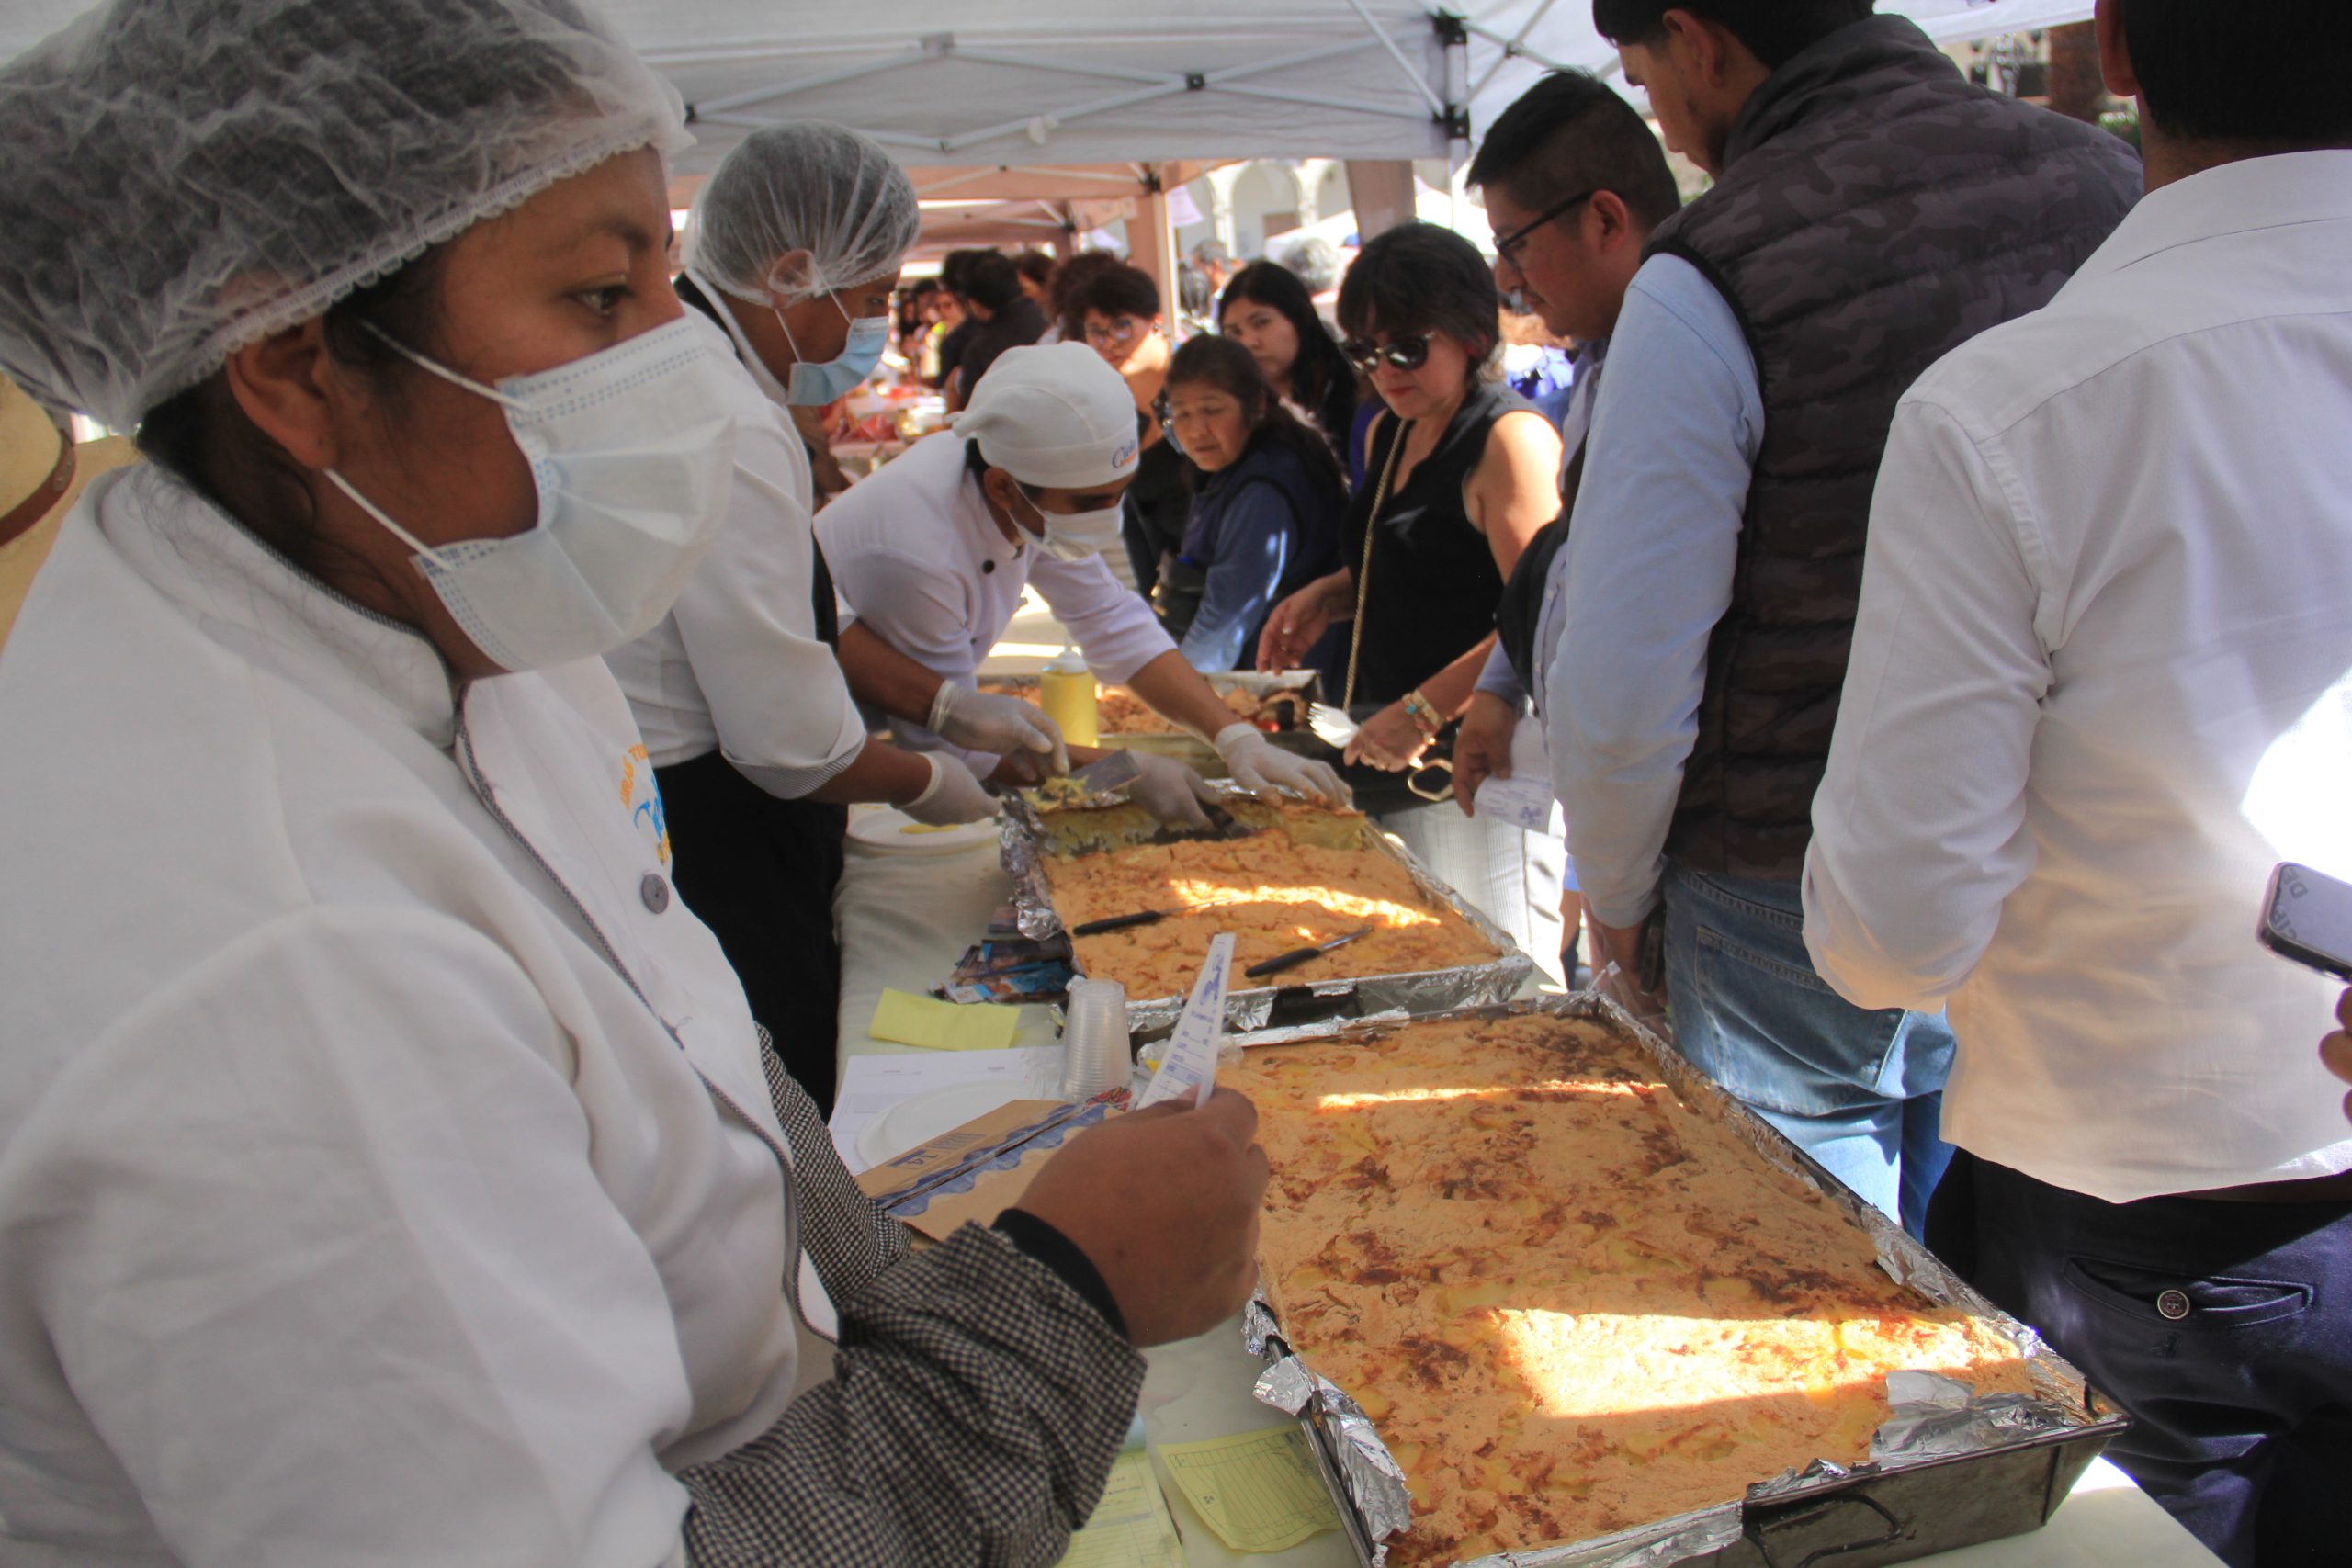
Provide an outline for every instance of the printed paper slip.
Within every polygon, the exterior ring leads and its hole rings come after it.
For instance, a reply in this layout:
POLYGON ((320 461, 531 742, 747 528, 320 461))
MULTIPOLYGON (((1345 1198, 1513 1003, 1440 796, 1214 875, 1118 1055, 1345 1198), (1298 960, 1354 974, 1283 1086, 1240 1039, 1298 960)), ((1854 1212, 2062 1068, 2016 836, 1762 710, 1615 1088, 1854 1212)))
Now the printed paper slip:
POLYGON ((1214 936, 1201 976, 1195 983, 1158 1068, 1134 1109, 1140 1110, 1165 1100, 1188 1098, 1196 1105, 1205 1102, 1213 1091, 1216 1055, 1222 1037, 1227 981, 1236 939, 1230 932, 1214 936))
POLYGON ((1086 1526, 1073 1536, 1061 1568, 1183 1568, 1182 1545, 1147 1452, 1137 1449, 1122 1453, 1114 1467, 1102 1498, 1086 1526))
POLYGON ((1340 1523, 1307 1449, 1305 1434, 1295 1427, 1278 1427, 1234 1437, 1159 1447, 1156 1451, 1180 1493, 1229 1549, 1238 1552, 1270 1552, 1287 1549, 1340 1523))

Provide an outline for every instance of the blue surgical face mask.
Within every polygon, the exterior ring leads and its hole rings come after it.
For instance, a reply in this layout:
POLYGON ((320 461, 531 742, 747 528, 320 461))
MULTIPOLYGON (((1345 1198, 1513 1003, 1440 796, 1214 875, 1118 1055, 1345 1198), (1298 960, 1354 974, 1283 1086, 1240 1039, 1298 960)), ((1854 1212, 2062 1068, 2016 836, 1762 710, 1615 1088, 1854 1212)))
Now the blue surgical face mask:
MULTIPOLYGON (((786 380, 787 401, 797 406, 824 406, 847 394, 866 379, 877 367, 888 344, 888 324, 885 317, 851 318, 842 310, 850 327, 843 352, 832 360, 816 363, 797 357, 786 380)), ((780 309, 775 310, 776 317, 797 357, 799 351, 780 309)), ((837 297, 833 300, 837 310, 842 309, 837 297)))

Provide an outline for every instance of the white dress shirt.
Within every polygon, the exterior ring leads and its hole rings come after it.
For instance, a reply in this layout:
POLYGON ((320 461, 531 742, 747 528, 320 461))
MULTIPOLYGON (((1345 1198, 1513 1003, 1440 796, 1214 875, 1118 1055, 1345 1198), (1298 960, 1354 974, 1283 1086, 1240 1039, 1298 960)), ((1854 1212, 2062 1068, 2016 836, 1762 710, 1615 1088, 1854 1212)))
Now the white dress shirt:
POLYGON ((1900 404, 1876 491, 1856 638, 1804 878, 1807 943, 1820 974, 1861 1007, 1950 1008, 1959 1052, 1943 1103, 1943 1135, 1984 1158, 2108 1201, 2331 1173, 2352 1166, 2340 1089, 2315 1059, 2337 987, 2257 947, 2253 935, 2267 872, 2285 858, 2352 877, 2352 152, 2328 151, 2233 163, 2152 191, 2046 309, 1983 334, 1933 367, 1900 404))
POLYGON ((0 661, 0 731, 42 761, 11 781, 0 846, 0 1560, 12 1563, 314 1568, 394 1562, 645 1568, 677 1559, 687 1495, 667 1472, 724 1454, 770 1427, 795 1389, 797 1320, 781 1287, 797 1224, 751 1015, 720 948, 672 889, 658 795, 623 698, 600 660, 473 682, 458 699, 432 645, 298 574, 181 483, 149 467, 106 477, 74 510, 0 661))
MULTIPOLYGON (((1068 563, 1046 555, 1034 539, 1007 542, 966 468, 966 442, 950 432, 930 436, 829 504, 817 522, 818 536, 843 601, 858 621, 912 660, 959 685, 976 685, 976 671, 1016 614, 1025 586, 1034 583, 1100 680, 1117 684, 1175 646, 1143 598, 1119 584, 1100 555, 1068 563)), ((918 749, 946 749, 935 733, 894 716, 889 728, 899 743, 918 749)), ((985 777, 994 759, 963 753, 985 777)))
MULTIPOLYGON (((782 392, 762 367, 737 377, 737 431, 728 522, 667 616, 652 632, 607 656, 657 768, 684 762, 716 750, 769 794, 790 799, 804 796, 848 767, 864 745, 866 731, 832 651, 817 635, 812 602, 814 532, 810 470, 800 435, 775 400, 782 392)), ((719 354, 741 367, 757 367, 756 357, 729 316, 727 333, 692 311, 719 354)))

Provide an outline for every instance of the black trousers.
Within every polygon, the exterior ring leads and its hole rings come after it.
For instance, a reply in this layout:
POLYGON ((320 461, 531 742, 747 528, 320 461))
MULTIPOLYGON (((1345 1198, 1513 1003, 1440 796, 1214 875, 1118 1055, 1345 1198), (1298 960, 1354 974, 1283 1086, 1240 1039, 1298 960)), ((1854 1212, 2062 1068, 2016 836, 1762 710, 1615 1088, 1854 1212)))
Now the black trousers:
POLYGON ((2167 1196, 2113 1205, 1961 1153, 1956 1156, 1930 1203, 1928 1245, 1994 1302, 2030 1325, 2136 1420, 2108 1455, 2231 1568, 2336 1568, 2352 1560, 2352 1203, 2264 1203, 2167 1196))
POLYGON ((841 964, 831 905, 843 866, 846 807, 770 796, 716 752, 656 772, 673 850, 674 886, 688 907, 713 931, 745 989, 753 1017, 768 1028, 786 1068, 829 1116, 835 1089, 841 964))

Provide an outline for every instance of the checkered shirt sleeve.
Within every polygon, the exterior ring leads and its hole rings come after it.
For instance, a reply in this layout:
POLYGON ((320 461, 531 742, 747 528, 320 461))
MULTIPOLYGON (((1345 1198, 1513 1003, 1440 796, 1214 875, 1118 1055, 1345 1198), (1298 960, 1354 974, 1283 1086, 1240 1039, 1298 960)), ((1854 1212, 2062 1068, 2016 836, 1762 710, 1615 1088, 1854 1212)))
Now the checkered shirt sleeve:
POLYGON ((683 1529, 693 1568, 1039 1565, 1055 1562, 1098 1500, 1140 1393, 1144 1359, 1061 1278, 989 1229, 966 1224, 944 1243, 910 1255, 903 1229, 856 1190, 807 1096, 772 1066, 770 1084, 791 1141, 802 1239, 838 1310, 842 1330, 833 1377, 799 1395, 766 1434, 719 1460, 679 1473, 694 1502, 683 1529))

